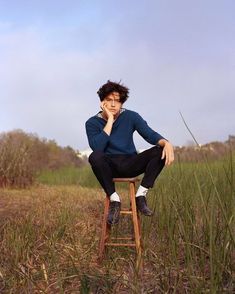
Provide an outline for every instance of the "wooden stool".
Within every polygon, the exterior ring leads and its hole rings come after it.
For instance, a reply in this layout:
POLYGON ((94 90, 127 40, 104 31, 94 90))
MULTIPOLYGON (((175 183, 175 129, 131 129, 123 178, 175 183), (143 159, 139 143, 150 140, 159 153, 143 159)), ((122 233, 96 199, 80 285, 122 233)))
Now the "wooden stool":
POLYGON ((122 182, 129 183, 130 208, 131 209, 121 209, 120 215, 124 214, 132 216, 132 219, 134 231, 134 237, 124 237, 110 238, 111 225, 107 223, 107 218, 109 210, 110 198, 106 195, 104 207, 104 211, 101 236, 99 250, 99 261, 101 262, 103 259, 106 246, 111 246, 115 247, 120 246, 135 247, 137 254, 137 260, 141 259, 141 248, 140 229, 141 231, 140 225, 140 221, 138 213, 137 213, 135 197, 135 183, 140 180, 137 178, 113 178, 113 182, 122 182), (128 243, 127 240, 132 240, 133 242, 128 243))

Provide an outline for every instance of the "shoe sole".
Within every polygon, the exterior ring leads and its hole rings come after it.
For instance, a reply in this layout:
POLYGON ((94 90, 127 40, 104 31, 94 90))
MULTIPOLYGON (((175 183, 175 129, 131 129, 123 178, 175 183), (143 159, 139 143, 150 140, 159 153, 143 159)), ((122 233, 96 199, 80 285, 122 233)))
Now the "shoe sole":
POLYGON ((139 211, 141 210, 137 210, 143 215, 148 216, 153 216, 153 213, 149 214, 144 214, 146 213, 139 211))

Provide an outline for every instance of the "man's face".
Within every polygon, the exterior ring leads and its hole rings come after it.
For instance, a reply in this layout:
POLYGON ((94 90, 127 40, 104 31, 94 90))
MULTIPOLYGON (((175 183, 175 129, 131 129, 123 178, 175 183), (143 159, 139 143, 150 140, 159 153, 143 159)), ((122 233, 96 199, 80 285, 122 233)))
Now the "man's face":
POLYGON ((122 106, 122 103, 120 101, 120 94, 117 92, 111 92, 104 100, 105 104, 109 111, 113 113, 114 116, 118 114, 119 113, 122 106))

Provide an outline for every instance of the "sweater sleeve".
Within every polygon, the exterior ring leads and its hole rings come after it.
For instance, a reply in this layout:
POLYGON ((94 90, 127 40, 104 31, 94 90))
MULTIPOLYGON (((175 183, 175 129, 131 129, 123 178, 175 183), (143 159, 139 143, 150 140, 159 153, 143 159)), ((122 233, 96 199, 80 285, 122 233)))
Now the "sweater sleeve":
POLYGON ((109 141, 109 135, 107 134, 96 125, 94 121, 93 123, 90 119, 86 123, 86 131, 88 139, 88 142, 90 147, 93 151, 97 150, 104 151, 109 141))
POLYGON ((135 128, 140 135, 149 143, 153 145, 156 145, 160 139, 165 139, 164 137, 149 127, 146 121, 137 113, 135 113, 135 120, 134 118, 135 124, 135 128))

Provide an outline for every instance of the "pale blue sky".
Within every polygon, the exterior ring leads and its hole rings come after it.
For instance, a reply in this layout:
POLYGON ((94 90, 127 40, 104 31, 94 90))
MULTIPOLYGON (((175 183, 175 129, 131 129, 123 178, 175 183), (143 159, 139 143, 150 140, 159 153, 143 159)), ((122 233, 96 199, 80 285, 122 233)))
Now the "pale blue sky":
MULTIPOLYGON (((19 128, 56 141, 63 146, 69 145, 76 149, 82 150, 88 147, 84 126, 85 120, 99 111, 99 101, 96 90, 109 79, 116 81, 122 80, 130 89, 130 97, 124 106, 140 113, 147 121, 151 127, 166 137, 176 145, 182 145, 192 140, 179 115, 180 110, 183 114, 185 119, 198 141, 204 143, 216 140, 225 141, 229 134, 235 134, 235 0, 194 0, 104 1, 68 1, 0 0, 0 132, 19 128)), ((136 135, 136 148, 144 148, 150 146, 136 135)))

